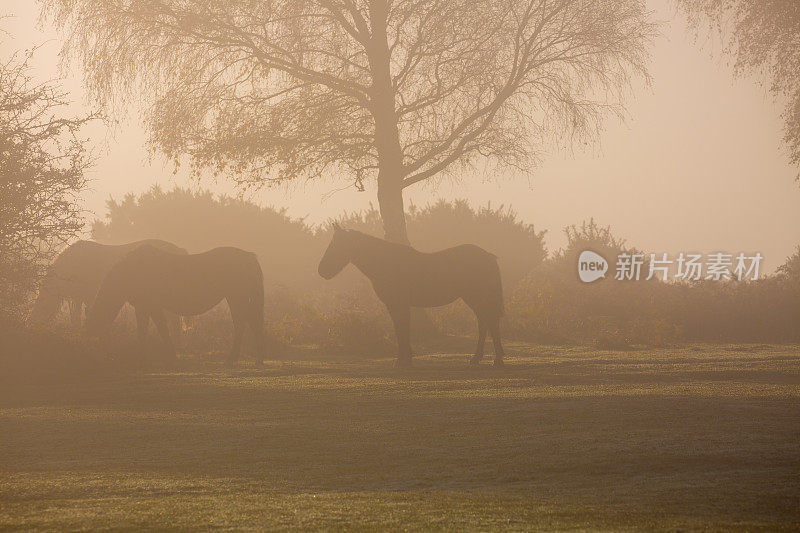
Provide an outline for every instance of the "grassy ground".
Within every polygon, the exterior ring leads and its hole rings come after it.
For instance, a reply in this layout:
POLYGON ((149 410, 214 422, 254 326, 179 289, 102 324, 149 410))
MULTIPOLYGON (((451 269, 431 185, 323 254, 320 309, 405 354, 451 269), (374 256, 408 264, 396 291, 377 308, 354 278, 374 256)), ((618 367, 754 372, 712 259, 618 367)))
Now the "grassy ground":
POLYGON ((355 529, 795 529, 800 527, 800 348, 793 346, 707 346, 616 352, 510 344, 506 369, 469 368, 464 354, 443 353, 418 357, 413 371, 394 370, 390 358, 327 361, 299 352, 293 361, 227 371, 214 361, 183 360, 177 369, 4 386, 0 396, 0 528, 189 527, 355 529))

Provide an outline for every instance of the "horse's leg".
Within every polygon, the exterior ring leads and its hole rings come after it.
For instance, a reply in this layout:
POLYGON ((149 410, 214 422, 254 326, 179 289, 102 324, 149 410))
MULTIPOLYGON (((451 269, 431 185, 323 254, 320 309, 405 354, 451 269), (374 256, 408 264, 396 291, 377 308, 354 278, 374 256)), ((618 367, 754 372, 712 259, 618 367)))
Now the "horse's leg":
POLYGON ((478 319, 478 336, 476 350, 474 355, 469 362, 473 365, 478 365, 482 358, 483 358, 484 352, 485 341, 487 333, 487 329, 486 320, 479 316, 478 319))
POLYGON ((182 326, 183 322, 182 318, 180 315, 169 313, 168 315, 167 321, 171 336, 175 336, 175 344, 178 350, 182 350, 184 346, 184 330, 182 326))
POLYGON ((77 304, 77 318, 79 327, 82 326, 85 320, 85 313, 88 309, 91 300, 80 299, 77 304))
POLYGON ((412 366, 412 354, 410 340, 410 306, 399 305, 389 308, 389 312, 395 328, 396 338, 398 345, 398 357, 396 365, 402 367, 412 366))
POLYGON ((233 366, 237 362, 239 358, 244 330, 243 324, 240 321, 234 320, 234 337, 230 354, 226 361, 226 366, 233 366))
POLYGON ((263 322, 254 317, 249 321, 254 334, 256 346, 255 364, 261 366, 263 362, 265 347, 263 326, 263 322))
POLYGON ((241 301, 229 298, 227 300, 234 327, 234 336, 230 354, 226 362, 226 366, 233 366, 239 358, 246 321, 246 315, 241 301))
POLYGON ((82 311, 83 303, 80 299, 74 298, 70 298, 68 302, 69 309, 70 315, 70 320, 71 324, 74 329, 80 329, 82 322, 82 311))
MULTIPOLYGON (((263 364, 265 350, 264 329, 264 304, 262 295, 256 294, 255 296, 247 295, 246 320, 249 324, 254 334, 256 353, 254 357, 255 364, 259 366, 263 364)), ((263 288, 256 289, 263 294, 263 288)))
POLYGON ((150 323, 150 314, 141 306, 135 306, 135 315, 137 323, 137 334, 139 345, 143 355, 146 354, 146 339, 150 323))
POLYGON ((167 351, 167 355, 173 360, 176 356, 175 348, 171 340, 168 325, 163 310, 159 309, 159 310, 151 313, 151 316, 167 351))
POLYGON ((464 302, 470 307, 475 314, 478 324, 478 335, 476 348, 474 356, 470 360, 470 365, 478 365, 484 354, 485 341, 487 333, 488 325, 486 314, 473 298, 463 298, 464 302))
POLYGON ((496 316, 491 319, 489 323, 489 327, 492 336, 495 352, 494 366, 502 366, 503 364, 504 351, 502 346, 500 334, 500 317, 496 316))

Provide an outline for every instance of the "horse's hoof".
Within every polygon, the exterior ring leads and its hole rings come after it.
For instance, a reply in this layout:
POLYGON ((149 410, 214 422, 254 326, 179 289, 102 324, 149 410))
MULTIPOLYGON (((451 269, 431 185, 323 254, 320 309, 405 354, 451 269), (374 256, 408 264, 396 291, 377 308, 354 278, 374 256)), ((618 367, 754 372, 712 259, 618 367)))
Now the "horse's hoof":
POLYGON ((255 366, 258 367, 262 367, 263 365, 264 364, 262 359, 258 359, 254 361, 255 366))
POLYGON ((471 366, 479 366, 482 357, 476 355, 471 357, 470 356, 469 363, 471 366))
POLYGON ((495 359, 493 363, 493 366, 499 368, 503 368, 505 365, 503 361, 504 360, 499 360, 495 359))
POLYGON ((412 367, 412 363, 411 359, 397 359, 395 362, 394 366, 397 368, 410 368, 412 367))

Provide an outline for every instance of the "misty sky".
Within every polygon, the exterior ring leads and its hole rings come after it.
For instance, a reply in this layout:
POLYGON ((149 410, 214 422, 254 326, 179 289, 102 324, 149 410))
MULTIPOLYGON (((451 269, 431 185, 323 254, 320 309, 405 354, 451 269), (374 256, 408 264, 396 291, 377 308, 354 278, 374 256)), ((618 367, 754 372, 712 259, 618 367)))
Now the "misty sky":
MULTIPOLYGON (((563 227, 593 216, 600 224, 611 225, 615 235, 644 250, 655 252, 762 252, 769 270, 782 263, 800 241, 800 186, 782 148, 781 106, 773 102, 758 78, 734 80, 728 59, 715 52, 713 42, 694 43, 683 19, 676 18, 665 0, 650 1, 658 19, 666 21, 651 54, 652 87, 638 83, 628 103, 629 116, 624 123, 609 118, 598 147, 576 147, 574 152, 550 153, 530 176, 490 176, 431 186, 418 185, 406 190, 406 199, 421 206, 438 198, 465 198, 475 205, 511 205, 524 220, 548 231, 547 243, 551 250, 564 244, 563 227)), ((172 166, 155 157, 151 162, 145 145, 146 137, 135 111, 113 131, 99 124, 86 131, 100 151, 98 163, 91 173, 91 188, 84 196, 86 208, 99 218, 105 215, 104 204, 108 198, 146 190, 154 184, 200 187, 236 194, 225 182, 189 183, 183 173, 173 174, 172 166)), ((260 204, 287 207, 290 214, 316 223, 343 211, 360 210, 375 202, 375 188, 360 193, 351 188, 334 192, 345 185, 332 180, 324 183, 298 184, 289 189, 265 190, 247 196, 260 204)), ((14 50, 43 44, 32 62, 42 80, 58 74, 59 35, 49 27, 37 25, 38 11, 34 0, 3 0, 0 13, 14 16, 0 22, 0 27, 11 35, 3 37, 2 57, 8 57, 14 50)), ((64 86, 78 103, 86 102, 79 71, 67 72, 64 86)))

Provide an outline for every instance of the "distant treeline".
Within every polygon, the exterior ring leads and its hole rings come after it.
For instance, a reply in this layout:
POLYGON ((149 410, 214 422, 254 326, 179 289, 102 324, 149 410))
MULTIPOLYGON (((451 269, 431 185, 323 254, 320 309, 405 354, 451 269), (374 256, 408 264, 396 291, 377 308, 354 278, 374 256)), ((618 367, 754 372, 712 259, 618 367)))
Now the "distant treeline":
POLYGON ((638 251, 611 235, 609 228, 600 227, 592 220, 566 229, 568 241, 566 248, 552 255, 531 271, 509 296, 509 328, 512 336, 546 342, 588 342, 611 348, 637 344, 664 345, 682 341, 771 343, 800 341, 800 248, 772 275, 753 281, 725 281, 665 282, 654 279, 649 281, 616 281, 612 270, 605 280, 588 284, 580 282, 576 272, 578 255, 584 250, 593 250, 608 258, 616 258, 621 252, 634 253, 638 251))
MULTIPOLYGON (((576 274, 577 253, 588 248, 610 257, 633 249, 592 220, 566 229, 568 244, 563 250, 548 254, 543 242, 544 232, 520 221, 511 208, 473 207, 464 201, 441 202, 423 208, 411 206, 407 216, 409 237, 415 247, 427 252, 469 241, 497 254, 503 275, 507 311, 505 329, 510 337, 545 342, 587 342, 609 347, 689 341, 728 342, 794 342, 800 340, 800 248, 774 275, 750 282, 722 282, 666 283, 659 281, 620 282, 610 279, 591 284, 580 283, 576 274)), ((331 282, 323 282, 316 273, 317 264, 330 238, 328 225, 313 226, 288 216, 284 210, 260 207, 246 201, 182 189, 166 191, 156 188, 142 195, 108 203, 108 218, 93 225, 93 238, 104 243, 121 243, 147 238, 166 239, 195 252, 225 244, 257 252, 264 271, 268 322, 274 338, 283 342, 313 342, 346 349, 370 350, 382 345, 391 350, 390 323, 363 276, 352 268, 331 282)), ((474 334, 474 316, 461 304, 432 311, 432 319, 440 331, 452 334, 474 334)), ((381 236, 379 212, 372 208, 363 212, 343 215, 337 219, 343 226, 381 236)), ((197 332, 204 332, 198 350, 214 338, 213 317, 200 322, 197 332)))

